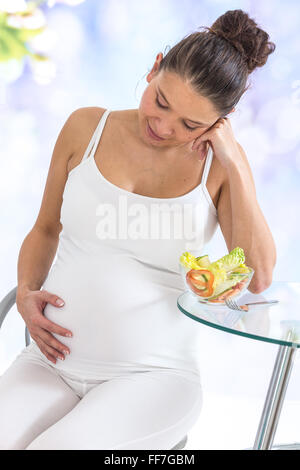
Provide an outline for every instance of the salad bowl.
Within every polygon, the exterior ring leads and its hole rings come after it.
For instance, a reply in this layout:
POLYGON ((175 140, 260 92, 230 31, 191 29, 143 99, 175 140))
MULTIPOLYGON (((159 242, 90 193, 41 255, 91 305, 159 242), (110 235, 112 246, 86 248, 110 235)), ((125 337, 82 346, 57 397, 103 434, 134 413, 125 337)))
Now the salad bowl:
POLYGON ((196 252, 186 252, 181 255, 179 261, 179 267, 185 287, 198 301, 204 304, 214 306, 226 306, 225 299, 237 299, 244 294, 251 281, 254 274, 254 269, 246 265, 244 252, 242 248, 236 247, 229 253, 216 261, 211 262, 208 255, 196 256, 196 252))

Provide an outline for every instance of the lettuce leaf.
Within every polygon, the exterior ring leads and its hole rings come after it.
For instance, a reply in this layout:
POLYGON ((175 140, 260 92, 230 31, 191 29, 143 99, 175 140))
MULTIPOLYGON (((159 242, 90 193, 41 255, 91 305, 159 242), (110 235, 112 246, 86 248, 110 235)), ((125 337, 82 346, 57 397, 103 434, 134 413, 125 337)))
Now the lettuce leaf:
POLYGON ((199 265, 195 256, 188 252, 184 252, 180 257, 180 262, 185 268, 194 269, 201 269, 201 267, 199 265))
POLYGON ((211 262, 210 268, 212 268, 216 270, 224 270, 227 272, 231 271, 238 267, 245 262, 245 257, 243 249, 239 247, 236 247, 228 254, 224 256, 218 260, 212 263, 211 262))

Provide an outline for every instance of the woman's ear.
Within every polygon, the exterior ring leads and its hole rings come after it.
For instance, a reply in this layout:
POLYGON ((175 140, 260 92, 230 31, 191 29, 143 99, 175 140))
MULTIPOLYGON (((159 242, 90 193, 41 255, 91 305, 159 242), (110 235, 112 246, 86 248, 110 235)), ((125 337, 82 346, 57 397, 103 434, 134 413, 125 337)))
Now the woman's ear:
POLYGON ((157 74, 161 60, 163 59, 163 54, 161 53, 159 53, 156 58, 156 60, 151 70, 147 76, 146 78, 149 83, 153 77, 157 74), (149 81, 148 79, 149 76, 149 81))

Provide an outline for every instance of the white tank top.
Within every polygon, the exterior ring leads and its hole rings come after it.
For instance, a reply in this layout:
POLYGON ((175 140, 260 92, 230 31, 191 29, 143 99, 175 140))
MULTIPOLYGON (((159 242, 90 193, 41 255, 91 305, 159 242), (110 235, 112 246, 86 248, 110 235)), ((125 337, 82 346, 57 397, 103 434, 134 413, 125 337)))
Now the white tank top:
POLYGON ((53 335, 70 348, 70 355, 66 355, 65 361, 57 360, 56 365, 46 359, 53 367, 87 378, 107 379, 131 372, 169 368, 199 377, 197 345, 198 324, 180 312, 177 306, 177 298, 185 289, 179 270, 179 257, 185 251, 193 250, 198 255, 204 254, 203 247, 212 237, 218 225, 217 213, 206 187, 207 178, 211 164, 213 151, 209 148, 201 184, 182 196, 171 198, 154 198, 130 192, 108 181, 99 171, 94 156, 110 110, 107 109, 102 116, 80 163, 69 172, 64 191, 61 212, 61 221, 63 228, 60 233, 57 255, 42 288, 62 298, 66 302, 63 307, 57 308, 48 303, 43 314, 52 321, 72 331, 73 337, 69 338, 53 335), (192 227, 190 231, 183 232, 188 226, 192 227))

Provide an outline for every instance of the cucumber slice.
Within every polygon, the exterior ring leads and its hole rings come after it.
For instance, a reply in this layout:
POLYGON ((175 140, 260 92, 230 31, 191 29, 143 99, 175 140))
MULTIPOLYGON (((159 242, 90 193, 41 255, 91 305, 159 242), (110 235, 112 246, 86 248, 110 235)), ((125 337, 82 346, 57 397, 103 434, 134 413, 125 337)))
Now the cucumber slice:
POLYGON ((207 267, 211 264, 209 258, 209 256, 207 255, 202 255, 204 256, 196 257, 196 260, 200 267, 207 267))
POLYGON ((234 269, 230 274, 246 274, 250 272, 250 269, 247 267, 240 267, 242 266, 239 267, 234 269))
POLYGON ((241 273, 233 272, 229 274, 228 279, 232 279, 235 278, 239 279, 240 278, 241 280, 247 277, 248 277, 248 273, 241 273))
POLYGON ((239 279, 233 278, 235 279, 229 279, 219 284, 215 289, 213 295, 209 298, 212 298, 213 299, 218 297, 226 291, 230 289, 234 286, 239 282, 239 279))
POLYGON ((233 286, 230 287, 226 289, 222 292, 221 292, 216 295, 211 296, 213 297, 208 297, 207 300, 214 300, 218 298, 226 292, 232 289, 233 286))
POLYGON ((240 275, 240 278, 236 278, 235 275, 232 279, 228 279, 228 280, 224 282, 219 284, 216 288, 212 296, 207 299, 211 300, 210 299, 214 300, 214 299, 219 297, 227 291, 232 289, 234 286, 247 277, 247 276, 243 275, 245 276, 240 275))

